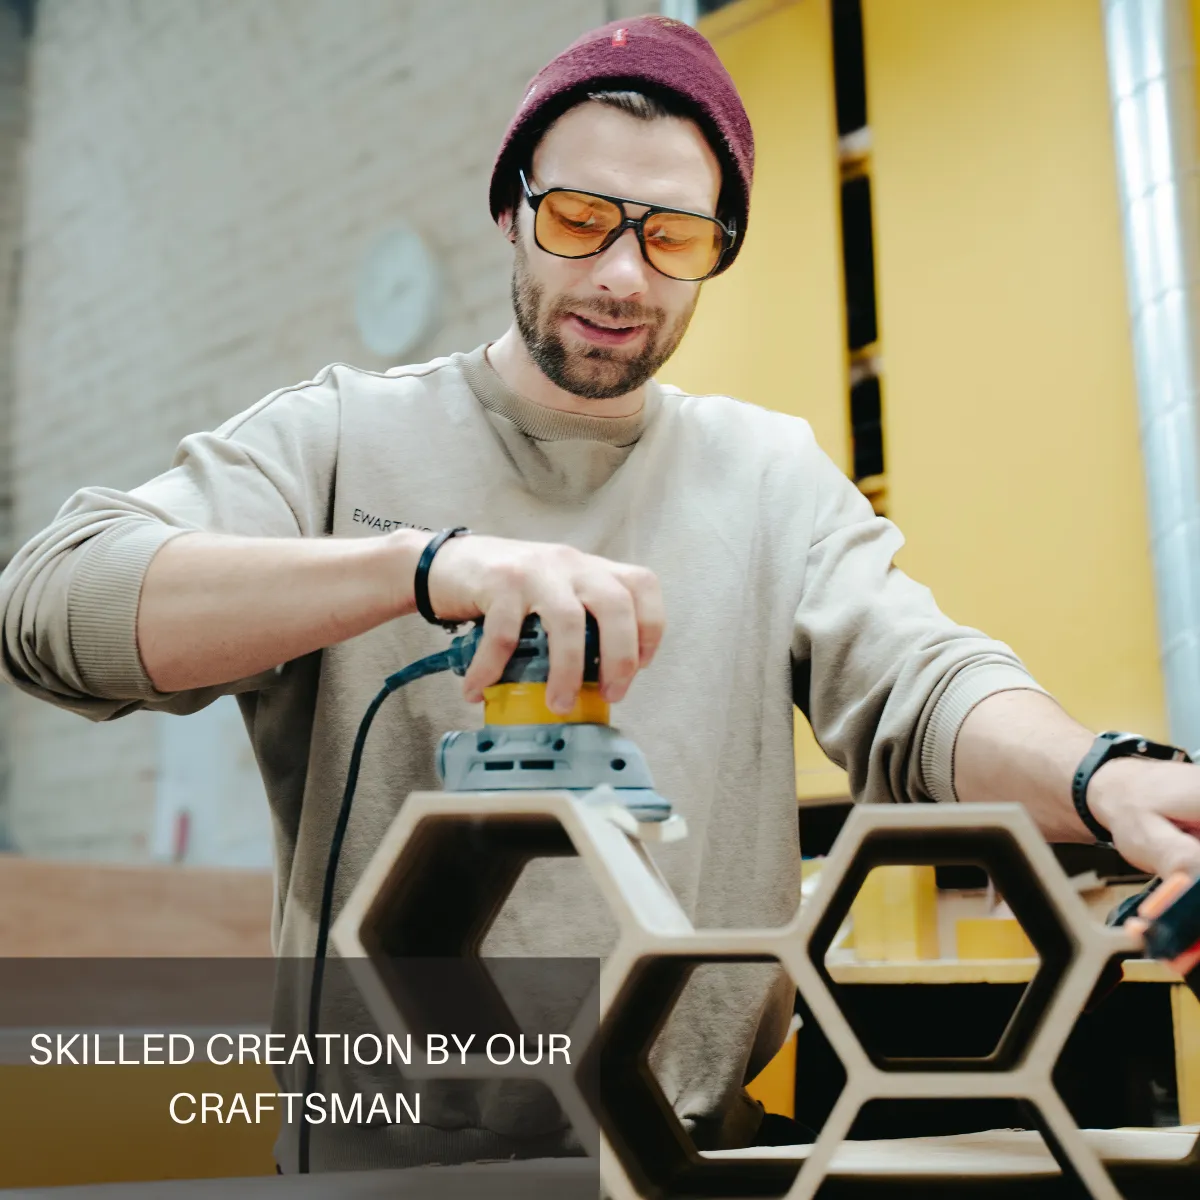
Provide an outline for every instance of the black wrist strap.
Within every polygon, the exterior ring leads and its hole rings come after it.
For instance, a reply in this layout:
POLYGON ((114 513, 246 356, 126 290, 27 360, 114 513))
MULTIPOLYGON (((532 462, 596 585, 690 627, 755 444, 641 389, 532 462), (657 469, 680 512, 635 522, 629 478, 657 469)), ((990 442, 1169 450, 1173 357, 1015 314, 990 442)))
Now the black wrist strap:
POLYGON ((472 532, 466 527, 456 527, 443 530, 435 535, 425 547, 417 566, 414 579, 414 594, 417 610, 427 622, 452 631, 457 629, 461 622, 441 620, 435 615, 430 601, 428 581, 429 571, 435 556, 444 543, 452 538, 472 532))
POLYGON ((1092 777, 1101 766, 1116 758, 1132 756, 1191 762, 1190 756, 1179 748, 1154 742, 1137 734, 1118 731, 1108 731, 1099 735, 1075 772, 1072 781, 1072 799, 1079 818, 1100 845, 1112 846, 1112 835, 1092 814, 1087 803, 1087 789, 1092 777))

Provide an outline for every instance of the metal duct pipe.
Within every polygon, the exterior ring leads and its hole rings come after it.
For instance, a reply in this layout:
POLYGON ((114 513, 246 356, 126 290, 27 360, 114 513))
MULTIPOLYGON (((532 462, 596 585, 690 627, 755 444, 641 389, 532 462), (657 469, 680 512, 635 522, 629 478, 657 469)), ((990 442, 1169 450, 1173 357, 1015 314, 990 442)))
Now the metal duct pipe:
POLYGON ((1190 749, 1200 747, 1200 439, 1197 409, 1200 378, 1200 153, 1197 138, 1197 98, 1195 53, 1188 0, 1101 0, 1105 31, 1143 452, 1156 587, 1161 657, 1172 741, 1190 749))

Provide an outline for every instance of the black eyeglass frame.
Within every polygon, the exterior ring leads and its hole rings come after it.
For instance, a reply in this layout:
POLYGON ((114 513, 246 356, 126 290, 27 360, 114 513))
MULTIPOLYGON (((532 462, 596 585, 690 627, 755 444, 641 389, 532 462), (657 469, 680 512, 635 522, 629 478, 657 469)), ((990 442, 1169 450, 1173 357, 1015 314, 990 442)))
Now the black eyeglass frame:
POLYGON ((607 195, 582 189, 556 185, 539 193, 533 193, 523 170, 518 172, 526 200, 534 215, 534 239, 539 248, 547 253, 570 260, 580 260, 596 256, 604 252, 628 229, 634 229, 643 258, 654 270, 668 278, 683 282, 699 282, 709 279, 719 272, 722 263, 736 241, 737 232, 735 223, 731 222, 728 226, 715 216, 672 207, 649 205, 644 201, 607 195), (537 238, 536 217, 539 206, 547 196, 562 192, 588 196, 615 204, 622 214, 622 222, 614 227, 595 250, 583 255, 563 255, 547 249, 537 238), (644 223, 650 217, 661 213, 693 216, 715 224, 721 231, 724 243, 711 270, 703 276, 687 278, 671 275, 657 267, 648 255, 643 232, 644 223), (625 209, 626 204, 648 208, 641 217, 631 217, 625 209))

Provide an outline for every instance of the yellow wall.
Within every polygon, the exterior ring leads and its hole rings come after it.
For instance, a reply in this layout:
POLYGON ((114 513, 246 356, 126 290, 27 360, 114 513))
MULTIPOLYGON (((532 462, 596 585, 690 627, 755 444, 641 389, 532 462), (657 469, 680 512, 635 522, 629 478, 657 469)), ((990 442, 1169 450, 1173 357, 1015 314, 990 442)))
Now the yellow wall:
POLYGON ((849 464, 835 126, 828 8, 825 0, 742 0, 713 14, 700 23, 739 88, 756 134, 756 168, 747 241, 733 269, 704 285, 698 310, 683 344, 661 373, 663 380, 694 392, 721 392, 809 419, 821 444, 840 465, 849 464))
POLYGON ((1103 728, 1123 725, 1165 737, 1164 699, 1159 664, 1100 12, 1097 0, 863 0, 869 119, 872 130, 875 245, 881 323, 889 513, 909 538, 899 563, 928 585, 948 613, 1011 643, 1037 677, 1084 723, 1103 728))
MULTIPOLYGON (((1038 677, 1080 720, 1096 727, 1126 726, 1166 736, 1101 28, 1098 0, 863 0, 889 511, 910 541, 898 562, 928 586, 948 613, 1011 643, 1038 677)), ((809 418, 823 446, 844 469, 850 465, 836 145, 827 0, 742 0, 700 23, 741 90, 756 132, 759 159, 748 243, 734 271, 706 286, 693 329, 662 377, 689 390, 723 392, 809 418)), ((798 731, 798 793, 803 797, 845 793, 844 776, 824 760, 805 727, 798 731)), ((795 1067, 790 1044, 755 1084, 769 1110, 790 1113, 795 1067)))
MULTIPOLYGON (((689 334, 660 375, 664 381, 698 393, 718 392, 808 418, 822 447, 844 468, 850 464, 836 144, 828 0, 741 0, 705 18, 699 26, 713 44, 743 96, 756 136, 756 165, 748 237, 733 269, 706 284, 689 334)), ((822 756, 802 716, 797 719, 798 792, 803 796, 845 795, 845 775, 822 756)))
MULTIPOLYGON (((1036 675, 1084 724, 1167 733, 1155 618, 1099 6, 1092 0, 863 0, 888 485, 888 510, 909 540, 898 562, 931 589, 946 612, 1012 644, 1036 675)), ((850 467, 828 0, 741 0, 700 23, 742 91, 756 134, 758 158, 749 238, 735 269, 706 286, 692 329, 662 377, 691 391, 722 391, 807 418, 835 462, 850 467)), ((844 776, 823 759, 802 719, 798 721, 798 791, 801 798, 845 793, 844 776)))

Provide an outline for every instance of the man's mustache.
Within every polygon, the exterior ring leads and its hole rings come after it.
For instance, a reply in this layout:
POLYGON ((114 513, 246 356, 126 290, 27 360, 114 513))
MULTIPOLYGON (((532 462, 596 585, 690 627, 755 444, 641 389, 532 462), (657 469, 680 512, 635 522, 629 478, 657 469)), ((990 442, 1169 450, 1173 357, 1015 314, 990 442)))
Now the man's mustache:
POLYGON ((573 300, 563 299, 555 307, 556 315, 567 315, 572 313, 584 316, 593 315, 601 317, 613 322, 623 322, 629 324, 652 324, 661 323, 665 314, 661 308, 648 308, 634 301, 573 300))

